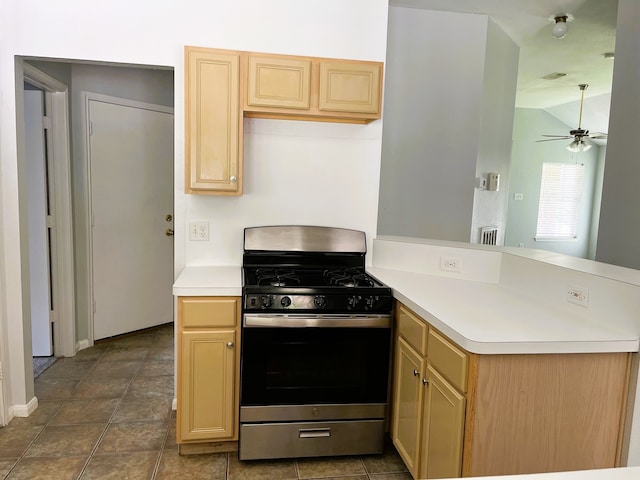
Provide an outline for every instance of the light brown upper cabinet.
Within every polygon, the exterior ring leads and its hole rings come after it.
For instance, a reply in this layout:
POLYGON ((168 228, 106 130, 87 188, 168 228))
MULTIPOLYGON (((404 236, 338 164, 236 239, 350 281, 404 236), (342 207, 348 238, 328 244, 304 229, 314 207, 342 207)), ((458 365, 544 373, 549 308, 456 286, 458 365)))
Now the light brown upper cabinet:
POLYGON ((185 135, 186 193, 210 193, 232 195, 240 195, 242 191, 242 116, 240 108, 240 52, 234 52, 192 47, 185 47, 185 76, 186 96, 185 101, 186 111, 185 118, 186 130, 185 135))
POLYGON ((243 63, 247 69, 245 96, 243 104, 244 115, 248 117, 364 124, 380 118, 381 114, 382 71, 383 63, 377 62, 333 59, 257 53, 246 53, 243 63))
POLYGON ((247 105, 254 106, 289 108, 306 110, 310 108, 311 63, 309 59, 277 57, 264 55, 250 54, 248 58, 248 76, 247 105))
POLYGON ((198 193, 224 195, 242 195, 243 117, 365 124, 381 117, 382 74, 383 62, 347 60, 222 50, 186 46, 185 51, 185 115, 186 133, 185 137, 186 193, 198 193))
POLYGON ((322 61, 320 64, 319 109, 325 111, 354 112, 368 114, 378 114, 380 110, 381 65, 373 63, 353 62, 322 61))

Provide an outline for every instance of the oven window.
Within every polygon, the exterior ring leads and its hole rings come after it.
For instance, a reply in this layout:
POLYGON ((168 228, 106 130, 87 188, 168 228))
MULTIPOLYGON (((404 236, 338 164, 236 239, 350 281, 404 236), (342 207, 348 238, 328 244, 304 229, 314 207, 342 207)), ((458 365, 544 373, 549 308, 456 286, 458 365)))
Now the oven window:
POLYGON ((243 333, 242 356, 241 405, 246 406, 309 404, 386 403, 390 344, 390 328, 245 328, 243 333))

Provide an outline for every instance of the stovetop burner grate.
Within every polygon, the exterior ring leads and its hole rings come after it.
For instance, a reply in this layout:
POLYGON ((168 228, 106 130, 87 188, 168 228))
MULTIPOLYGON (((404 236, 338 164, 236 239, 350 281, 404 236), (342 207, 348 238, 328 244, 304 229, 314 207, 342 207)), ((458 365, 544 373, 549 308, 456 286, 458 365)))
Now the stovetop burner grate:
POLYGON ((260 286, 265 285, 278 287, 287 286, 300 286, 301 281, 298 275, 294 270, 288 269, 258 268, 256 271, 256 285, 260 286))

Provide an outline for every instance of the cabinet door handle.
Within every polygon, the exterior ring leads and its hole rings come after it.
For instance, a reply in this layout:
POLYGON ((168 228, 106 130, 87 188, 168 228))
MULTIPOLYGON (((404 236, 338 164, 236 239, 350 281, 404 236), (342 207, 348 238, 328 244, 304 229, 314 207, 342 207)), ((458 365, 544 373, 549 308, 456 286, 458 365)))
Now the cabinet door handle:
POLYGON ((423 378, 422 381, 423 385, 425 385, 425 386, 429 384, 429 381, 425 378, 423 378))
POLYGON ((237 181, 237 176, 233 175, 230 178, 230 182, 232 183, 236 183, 237 181))
POLYGON ((234 345, 234 343, 232 342, 228 342, 227 344, 227 348, 230 349, 232 349, 234 345))
POLYGON ((419 376, 421 374, 416 370, 418 369, 414 369, 413 371, 413 375, 415 376, 419 376))

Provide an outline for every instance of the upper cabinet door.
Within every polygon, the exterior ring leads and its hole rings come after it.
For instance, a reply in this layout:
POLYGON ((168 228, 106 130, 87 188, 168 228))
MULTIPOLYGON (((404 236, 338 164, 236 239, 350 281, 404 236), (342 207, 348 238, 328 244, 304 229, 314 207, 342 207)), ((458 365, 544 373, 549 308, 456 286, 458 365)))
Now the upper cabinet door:
POLYGON ((241 120, 239 74, 240 54, 235 52, 186 47, 185 51, 186 119, 186 188, 186 193, 211 193, 237 195, 242 193, 241 178, 241 120))
POLYGON ((248 79, 247 102, 249 106, 277 107, 309 110, 310 106, 311 61, 303 58, 287 58, 272 56, 250 54, 248 58, 248 79))
POLYGON ((321 61, 320 65, 319 94, 319 110, 324 111, 353 112, 358 113, 379 114, 380 110, 381 82, 381 73, 382 65, 378 63, 356 62, 341 62, 321 61))

